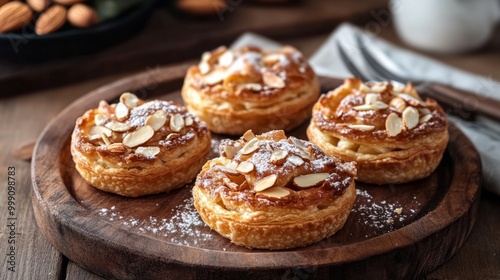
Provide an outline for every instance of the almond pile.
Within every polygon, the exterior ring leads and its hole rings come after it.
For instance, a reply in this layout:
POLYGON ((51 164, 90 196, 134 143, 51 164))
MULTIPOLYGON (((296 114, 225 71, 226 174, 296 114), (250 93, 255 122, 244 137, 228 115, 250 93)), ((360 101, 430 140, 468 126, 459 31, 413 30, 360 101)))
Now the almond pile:
POLYGON ((263 52, 257 49, 253 50, 229 50, 225 47, 221 47, 211 52, 204 53, 198 66, 198 70, 202 77, 202 81, 205 85, 214 86, 220 84, 227 88, 230 87, 240 90, 260 91, 270 89, 281 89, 286 87, 286 70, 277 68, 277 66, 282 66, 286 68, 291 63, 297 64, 300 74, 304 74, 308 66, 300 53, 296 50, 290 47, 286 47, 277 52, 269 53, 263 52))
MULTIPOLYGON (((261 178, 255 178, 255 180, 247 180, 243 177, 247 175, 256 176, 252 173, 257 169, 256 165, 249 160, 253 154, 258 152, 262 149, 267 150, 266 154, 270 154, 269 158, 264 159, 273 164, 278 168, 287 162, 296 168, 303 166, 305 162, 313 160, 314 156, 311 150, 311 146, 307 145, 305 141, 293 137, 289 137, 286 145, 279 148, 272 148, 270 144, 273 140, 260 139, 255 136, 252 131, 247 131, 242 137, 240 141, 233 141, 223 144, 221 154, 226 160, 222 170, 228 177, 233 179, 224 178, 224 182, 230 189, 241 189, 250 184, 253 190, 260 195, 276 198, 282 198, 290 195, 290 191, 287 187, 276 186, 278 179, 278 174, 271 174, 261 178), (234 157, 239 153, 238 159, 243 161, 236 161, 234 157), (287 149, 288 145, 291 149, 287 149)), ((291 183, 295 188, 300 189, 309 188, 319 186, 331 175, 323 172, 295 176, 291 183)))
MULTIPOLYGON (((377 110, 390 109, 390 113, 387 117, 385 123, 386 134, 390 137, 398 136, 403 130, 410 130, 414 128, 419 124, 427 122, 432 118, 432 112, 428 109, 426 104, 414 90, 411 94, 402 92, 398 89, 391 90, 390 92, 393 97, 388 105, 381 100, 381 93, 387 89, 387 83, 377 83, 370 87, 362 83, 361 90, 368 93, 365 94, 365 104, 352 107, 354 110, 359 111, 377 110)), ((346 126, 359 131, 370 131, 376 128, 375 126, 366 124, 349 124, 346 126)))
POLYGON ((99 19, 97 12, 91 7, 85 4, 86 0, 26 0, 25 2, 21 1, 0 1, 0 33, 5 33, 15 31, 27 26, 36 18, 34 25, 35 33, 39 35, 49 34, 58 30, 64 26, 68 22, 73 26, 82 28, 89 27, 98 23, 99 19))
POLYGON ((106 147, 109 152, 119 155, 133 153, 148 158, 153 158, 160 153, 160 148, 156 146, 144 145, 161 129, 170 133, 162 140, 169 141, 181 136, 180 131, 185 127, 192 126, 194 121, 192 117, 187 114, 184 118, 180 113, 168 114, 163 110, 157 110, 146 118, 143 125, 138 127, 130 124, 134 122, 131 118, 131 111, 135 108, 141 105, 147 106, 149 103, 145 103, 132 93, 125 93, 120 96, 120 103, 109 105, 104 101, 99 105, 98 112, 94 116, 94 125, 90 126, 87 132, 87 140, 106 147))

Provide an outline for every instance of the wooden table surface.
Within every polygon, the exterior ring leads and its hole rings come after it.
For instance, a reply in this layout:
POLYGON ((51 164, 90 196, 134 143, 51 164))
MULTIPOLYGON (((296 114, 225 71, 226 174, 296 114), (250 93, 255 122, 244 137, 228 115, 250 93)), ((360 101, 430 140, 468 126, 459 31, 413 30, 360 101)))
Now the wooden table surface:
MULTIPOLYGON (((95 88, 136 72, 136 71, 117 72, 62 86, 56 86, 42 90, 35 90, 21 95, 12 92, 9 98, 0 99, 0 216, 1 220, 0 235, 1 260, 0 279, 103 279, 98 276, 80 268, 53 248, 40 232, 36 224, 31 204, 30 191, 31 187, 30 162, 24 159, 30 148, 22 149, 24 144, 33 142, 46 125, 63 109, 74 100, 95 88), (15 193, 8 193, 8 172, 15 171, 15 193), (15 209, 9 207, 8 197, 14 198, 15 209), (16 257, 8 256, 14 252, 16 257), (15 272, 9 271, 12 266, 15 272), (15 250, 10 249, 14 244, 15 250), (8 262, 15 259, 15 263, 8 262)), ((500 279, 500 197, 483 190, 476 224, 465 244, 457 254, 445 264, 424 278, 426 279, 500 279)), ((466 70, 500 80, 500 52, 500 29, 497 29, 491 42, 484 48, 476 52, 460 56, 430 55, 436 59, 466 70)), ((317 49, 329 34, 315 32, 315 35, 292 39, 280 39, 281 42, 294 45, 309 56, 317 49)), ((391 26, 380 27, 379 35, 397 44, 402 45, 391 26)), ((307 274, 298 273, 296 279, 306 279, 307 274)), ((0 85, 2 91, 7 90, 0 85)))

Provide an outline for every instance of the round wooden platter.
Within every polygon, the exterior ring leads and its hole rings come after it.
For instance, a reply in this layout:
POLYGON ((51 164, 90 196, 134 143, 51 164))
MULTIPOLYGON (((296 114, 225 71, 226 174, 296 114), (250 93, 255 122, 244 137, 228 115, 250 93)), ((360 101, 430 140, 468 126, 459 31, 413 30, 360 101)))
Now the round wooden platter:
MULTIPOLYGON (((69 149, 70 137, 76 118, 89 109, 97 106, 100 100, 114 101, 123 92, 130 91, 145 99, 163 99, 181 102, 180 91, 187 66, 180 66, 158 69, 130 77, 100 88, 84 96, 70 105, 49 124, 38 140, 32 161, 33 206, 37 222, 44 235, 60 252, 79 265, 105 278, 134 279, 183 279, 200 278, 231 279, 258 278, 262 279, 327 278, 340 277, 344 279, 396 279, 419 278, 446 261, 462 246, 474 223, 479 199, 481 177, 479 156, 471 143, 454 125, 449 124, 450 141, 441 163, 435 172, 428 178, 408 184, 377 186, 357 183, 357 199, 345 226, 336 234, 313 245, 297 249, 277 251, 253 250, 234 245, 210 229, 202 222, 192 204, 190 185, 169 193, 138 198, 126 198, 97 190, 84 182, 74 168, 69 149)), ((329 90, 342 82, 338 80, 322 78, 323 91, 329 90)), ((304 139, 306 124, 288 133, 304 139)), ((214 156, 218 140, 225 136, 213 135, 214 156)))

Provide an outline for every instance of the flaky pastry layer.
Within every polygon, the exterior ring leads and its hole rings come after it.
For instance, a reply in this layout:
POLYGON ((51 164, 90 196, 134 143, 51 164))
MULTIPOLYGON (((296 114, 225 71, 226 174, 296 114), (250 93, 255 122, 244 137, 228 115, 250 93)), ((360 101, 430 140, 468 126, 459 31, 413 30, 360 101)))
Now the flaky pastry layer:
POLYGON ((187 72, 182 91, 182 96, 187 108, 208 125, 209 129, 217 133, 240 135, 250 129, 257 133, 278 129, 288 130, 297 126, 310 116, 310 111, 320 92, 319 83, 316 76, 300 52, 290 47, 285 47, 277 51, 270 52, 253 47, 246 47, 230 51, 222 47, 204 55, 199 65, 190 67, 187 72))

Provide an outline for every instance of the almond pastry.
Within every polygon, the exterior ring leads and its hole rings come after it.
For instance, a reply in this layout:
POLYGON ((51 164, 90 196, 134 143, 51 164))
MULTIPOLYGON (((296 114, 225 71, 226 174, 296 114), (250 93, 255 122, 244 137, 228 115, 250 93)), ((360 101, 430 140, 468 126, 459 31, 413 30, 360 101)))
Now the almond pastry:
POLYGON ((201 61, 197 66, 193 66, 188 69, 182 90, 182 97, 189 111, 197 115, 202 121, 206 122, 210 130, 217 133, 240 135, 250 129, 257 133, 278 129, 290 130, 299 125, 310 116, 312 106, 319 96, 320 91, 318 79, 306 60, 299 51, 291 47, 284 47, 277 51, 266 51, 256 47, 245 47, 233 50, 222 47, 204 54, 201 61))
POLYGON ((376 184, 403 183, 427 177, 435 170, 441 159, 448 142, 447 118, 443 110, 436 101, 429 99, 423 101, 411 83, 402 88, 387 82, 379 82, 363 83, 357 78, 345 79, 343 85, 332 91, 322 96, 314 106, 312 119, 307 130, 308 138, 327 154, 339 157, 347 161, 355 161, 359 164, 357 177, 359 181, 376 184))
POLYGON ((356 162, 345 162, 339 159, 325 155, 319 148, 308 142, 293 137, 287 138, 282 130, 275 130, 257 136, 247 141, 243 136, 238 140, 223 140, 219 147, 221 156, 207 162, 198 176, 192 191, 196 208, 205 223, 235 244, 251 248, 278 250, 305 246, 319 241, 332 235, 342 228, 352 208, 356 195, 355 186, 356 162), (251 141, 257 147, 247 154, 244 150, 251 141), (228 157, 227 150, 236 151, 228 157))
POLYGON ((98 108, 89 110, 84 115, 77 119, 71 141, 71 152, 78 172, 89 184, 101 190, 125 196, 133 197, 169 191, 180 187, 192 181, 206 161, 211 150, 211 139, 209 131, 206 125, 180 105, 169 101, 161 101, 157 100, 146 102, 129 93, 125 93, 121 95, 119 103, 110 105, 105 101, 101 101, 98 108))

